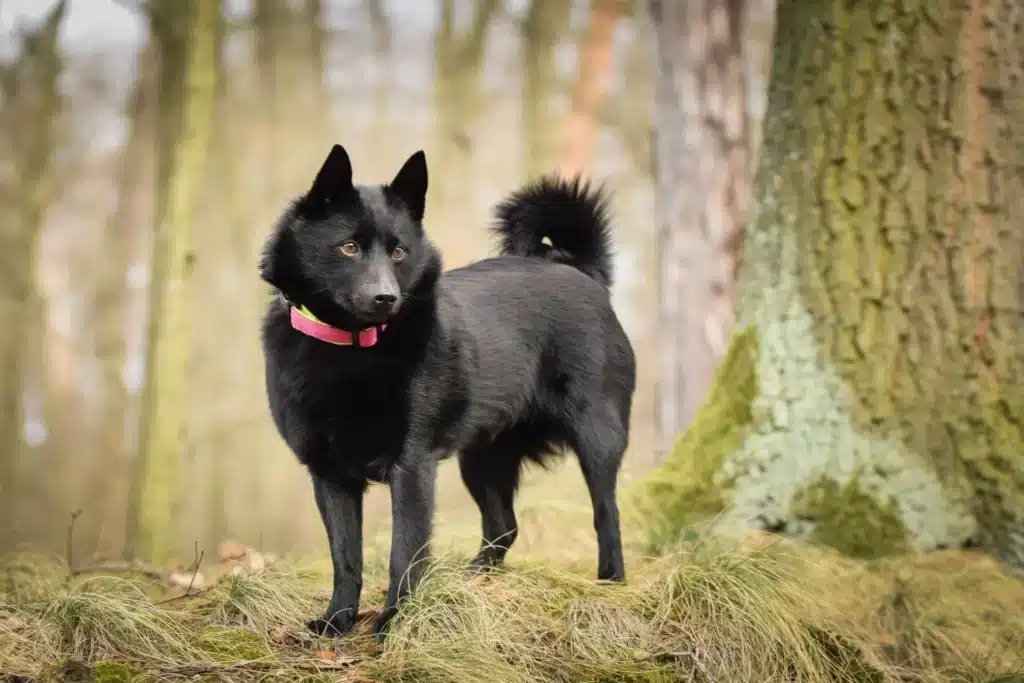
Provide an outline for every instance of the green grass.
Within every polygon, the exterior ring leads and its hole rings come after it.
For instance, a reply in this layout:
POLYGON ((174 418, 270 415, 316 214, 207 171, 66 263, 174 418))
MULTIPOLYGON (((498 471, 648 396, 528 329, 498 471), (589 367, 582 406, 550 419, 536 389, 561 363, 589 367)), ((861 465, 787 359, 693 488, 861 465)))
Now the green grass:
MULTIPOLYGON (((346 640, 319 640, 303 632, 302 622, 324 608, 328 595, 324 562, 305 563, 239 576, 223 570, 200 595, 167 601, 152 580, 140 575, 99 575, 69 580, 59 563, 36 557, 13 558, 0 576, 0 675, 40 680, 159 681, 189 680, 498 682, 715 681, 763 683, 769 681, 960 681, 981 683, 1024 672, 1024 584, 981 555, 948 553, 865 562, 842 558, 833 552, 754 534, 741 539, 699 540, 654 558, 631 556, 629 585, 602 585, 592 580, 590 562, 578 562, 582 570, 531 562, 513 562, 507 570, 474 579, 467 576, 464 556, 444 555, 433 565, 416 597, 405 606, 386 645, 378 648, 369 636, 369 618, 346 640)), ((383 597, 383 565, 375 555, 364 597, 367 611, 379 607, 383 597)))

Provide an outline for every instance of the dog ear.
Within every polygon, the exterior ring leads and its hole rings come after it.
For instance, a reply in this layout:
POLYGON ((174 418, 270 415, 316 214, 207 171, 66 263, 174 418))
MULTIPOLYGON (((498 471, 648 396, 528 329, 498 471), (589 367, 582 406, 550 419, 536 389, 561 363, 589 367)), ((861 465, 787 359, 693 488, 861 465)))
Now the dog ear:
POLYGON ((336 203, 349 197, 354 193, 352 164, 346 150, 340 145, 335 144, 319 170, 305 198, 304 205, 312 209, 321 208, 331 203, 336 203))
POLYGON ((300 296, 300 291, 302 280, 298 268, 297 244, 290 225, 282 225, 277 228, 265 244, 261 257, 259 267, 261 279, 269 284, 280 292, 287 298, 293 300, 300 296))
POLYGON ((428 184, 428 175, 425 153, 421 150, 410 156, 388 186, 389 191, 403 202, 415 220, 419 221, 423 219, 425 208, 425 200, 428 184))

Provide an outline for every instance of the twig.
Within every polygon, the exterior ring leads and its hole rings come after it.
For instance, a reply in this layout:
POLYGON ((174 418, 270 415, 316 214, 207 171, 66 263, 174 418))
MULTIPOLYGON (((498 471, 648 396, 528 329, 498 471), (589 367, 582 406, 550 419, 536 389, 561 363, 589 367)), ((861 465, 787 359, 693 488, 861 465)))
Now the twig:
POLYGON ((200 566, 205 554, 205 550, 200 551, 198 547, 198 541, 194 541, 194 569, 188 586, 185 595, 189 595, 194 584, 196 577, 198 574, 200 566))
POLYGON ((65 551, 66 555, 65 559, 69 572, 68 579, 75 575, 75 569, 73 551, 73 543, 75 527, 78 518, 83 513, 83 509, 79 508, 72 512, 67 530, 65 551))
POLYGON ((194 541, 194 566, 192 575, 188 586, 184 594, 168 598, 154 602, 154 605, 161 605, 176 601, 199 596, 211 590, 213 586, 209 586, 200 590, 192 594, 192 589, 199 571, 200 566, 205 554, 205 550, 200 551, 198 548, 198 542, 194 541))
POLYGON ((202 596, 212 590, 214 586, 209 586, 193 593, 186 592, 185 594, 174 596, 153 602, 152 604, 155 606, 163 605, 181 600, 197 598, 202 596))
POLYGON ((299 671, 314 672, 347 670, 357 661, 353 658, 339 658, 335 660, 290 660, 279 661, 257 660, 247 660, 229 663, 199 663, 168 666, 137 665, 147 670, 166 674, 186 676, 193 676, 230 671, 250 671, 265 672, 288 668, 299 671))

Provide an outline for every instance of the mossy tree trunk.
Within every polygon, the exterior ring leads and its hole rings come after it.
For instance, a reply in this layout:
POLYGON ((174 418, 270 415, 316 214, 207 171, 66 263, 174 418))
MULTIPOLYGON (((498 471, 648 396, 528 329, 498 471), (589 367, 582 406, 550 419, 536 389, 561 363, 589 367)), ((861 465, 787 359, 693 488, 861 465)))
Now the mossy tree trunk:
POLYGON ((734 291, 750 181, 750 143, 743 38, 746 0, 651 0, 649 7, 655 35, 656 81, 655 173, 658 238, 660 244, 658 314, 660 366, 656 419, 660 451, 665 452, 690 422, 706 396, 718 362, 724 354, 733 322, 734 291))
POLYGON ((174 5, 156 4, 151 27, 161 55, 161 119, 159 146, 160 162, 157 227, 153 249, 146 382, 143 399, 140 446, 129 531, 129 553, 154 562, 164 562, 172 551, 175 521, 172 514, 178 491, 185 442, 189 348, 191 343, 188 286, 193 255, 191 246, 190 223, 207 152, 214 109, 216 73, 216 34, 220 6, 218 0, 191 0, 174 5))
POLYGON ((552 109, 552 100, 558 85, 558 71, 556 61, 556 49, 568 30, 573 4, 571 0, 533 0, 522 23, 522 41, 521 54, 523 78, 522 117, 524 144, 524 170, 527 178, 533 178, 549 170, 549 165, 556 157, 558 153, 555 119, 552 109))
POLYGON ((18 120, 10 120, 10 125, 19 127, 17 137, 11 140, 17 186, 12 195, 12 205, 0 212, 4 225, 0 227, 0 389, 0 520, 0 549, 6 548, 16 534, 25 413, 23 404, 27 351, 38 346, 42 322, 42 302, 36 278, 39 244, 52 191, 52 167, 61 102, 58 83, 62 67, 58 36, 67 4, 61 0, 32 34, 26 36, 23 56, 4 77, 4 104, 18 120))
MULTIPOLYGON (((1024 563, 1024 223, 1024 10, 1016 0, 848 3, 841 0, 783 0, 779 3, 772 78, 755 191, 755 217, 746 234, 739 303, 742 321, 755 333, 756 384, 741 445, 717 453, 701 488, 718 487, 725 520, 813 538, 860 556, 907 548, 919 550, 980 544, 1011 563, 1024 563)), ((710 442, 677 449, 676 462, 711 460, 710 442)), ((716 407, 708 403, 695 420, 715 419, 716 407)))

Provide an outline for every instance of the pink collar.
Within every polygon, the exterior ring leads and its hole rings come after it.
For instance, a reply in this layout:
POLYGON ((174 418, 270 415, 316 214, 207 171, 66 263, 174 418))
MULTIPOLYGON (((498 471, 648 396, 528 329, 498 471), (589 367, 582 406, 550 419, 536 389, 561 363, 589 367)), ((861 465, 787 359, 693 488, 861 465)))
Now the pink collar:
POLYGON ((290 308, 290 318, 293 328, 309 336, 328 343, 342 346, 371 347, 378 343, 379 330, 385 329, 387 325, 368 328, 355 333, 340 329, 324 323, 318 319, 306 308, 293 305, 290 308))

